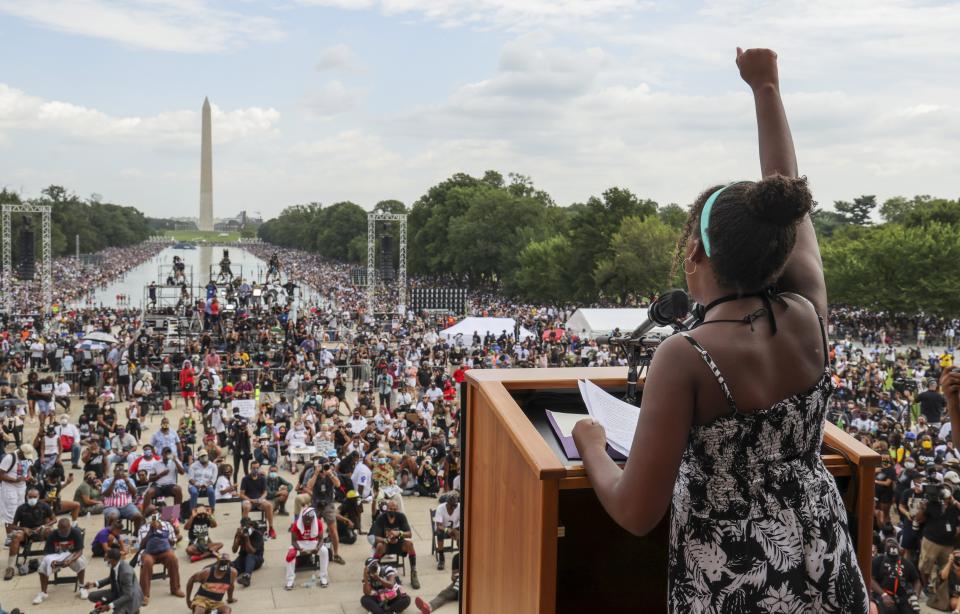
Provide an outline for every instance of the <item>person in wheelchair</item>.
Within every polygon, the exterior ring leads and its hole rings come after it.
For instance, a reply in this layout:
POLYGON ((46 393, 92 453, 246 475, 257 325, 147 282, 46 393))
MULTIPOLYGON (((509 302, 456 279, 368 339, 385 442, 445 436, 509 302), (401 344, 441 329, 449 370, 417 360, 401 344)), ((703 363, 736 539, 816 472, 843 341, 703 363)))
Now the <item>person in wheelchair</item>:
POLYGON ((324 527, 314 508, 309 506, 304 508, 291 527, 291 547, 287 552, 285 559, 286 563, 286 579, 285 590, 293 590, 295 583, 295 573, 298 560, 310 559, 310 563, 315 555, 318 559, 318 573, 316 577, 320 583, 321 588, 325 588, 329 585, 328 568, 330 558, 329 550, 322 540, 324 527))
POLYGON ((445 565, 444 542, 448 538, 460 545, 460 525, 461 509, 459 501, 459 495, 455 492, 451 492, 446 496, 446 500, 436 511, 434 515, 434 536, 436 541, 437 559, 437 570, 443 570, 445 565))
POLYGON ((4 574, 5 582, 13 579, 15 572, 14 565, 20 552, 21 547, 28 551, 32 542, 44 540, 53 529, 56 518, 52 508, 45 502, 40 499, 40 494, 38 488, 31 488, 27 491, 25 502, 18 507, 15 512, 13 523, 7 526, 7 532, 11 539, 8 554, 7 565, 4 574))

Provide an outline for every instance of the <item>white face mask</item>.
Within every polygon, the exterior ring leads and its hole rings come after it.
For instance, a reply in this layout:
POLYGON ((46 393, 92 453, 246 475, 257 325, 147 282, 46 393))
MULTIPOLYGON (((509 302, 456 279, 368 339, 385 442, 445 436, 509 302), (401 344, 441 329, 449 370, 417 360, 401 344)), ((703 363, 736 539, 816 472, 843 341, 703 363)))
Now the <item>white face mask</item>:
POLYGON ((26 501, 28 505, 32 507, 37 505, 37 504, 39 500, 38 498, 27 498, 26 501))

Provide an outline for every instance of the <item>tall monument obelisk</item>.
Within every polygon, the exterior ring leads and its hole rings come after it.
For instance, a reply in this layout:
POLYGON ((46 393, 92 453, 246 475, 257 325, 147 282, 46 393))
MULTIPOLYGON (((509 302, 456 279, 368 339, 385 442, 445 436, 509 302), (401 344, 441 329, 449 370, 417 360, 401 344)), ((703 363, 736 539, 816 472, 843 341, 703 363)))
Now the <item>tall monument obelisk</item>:
POLYGON ((212 148, 211 109, 209 101, 205 96, 202 111, 201 171, 199 216, 198 229, 202 231, 213 231, 213 195, 212 172, 212 148))

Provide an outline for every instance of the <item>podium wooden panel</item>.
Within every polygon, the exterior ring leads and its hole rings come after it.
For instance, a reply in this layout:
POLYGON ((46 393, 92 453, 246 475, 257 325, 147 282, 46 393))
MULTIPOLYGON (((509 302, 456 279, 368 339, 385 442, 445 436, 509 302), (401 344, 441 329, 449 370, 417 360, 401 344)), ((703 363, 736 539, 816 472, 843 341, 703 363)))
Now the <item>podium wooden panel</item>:
MULTIPOLYGON (((579 462, 567 460, 557 449, 553 435, 544 432, 537 409, 523 409, 517 399, 538 391, 575 392, 578 379, 589 379, 605 389, 623 389, 626 377, 626 368, 470 370, 467 375, 462 438, 464 500, 461 611, 470 614, 510 613, 529 614, 594 611, 665 611, 666 595, 667 518, 649 535, 638 539, 616 525, 602 509, 579 462)), ((859 564, 869 586, 873 507, 874 474, 880 460, 876 453, 830 424, 826 425, 822 459, 847 496, 859 564)))

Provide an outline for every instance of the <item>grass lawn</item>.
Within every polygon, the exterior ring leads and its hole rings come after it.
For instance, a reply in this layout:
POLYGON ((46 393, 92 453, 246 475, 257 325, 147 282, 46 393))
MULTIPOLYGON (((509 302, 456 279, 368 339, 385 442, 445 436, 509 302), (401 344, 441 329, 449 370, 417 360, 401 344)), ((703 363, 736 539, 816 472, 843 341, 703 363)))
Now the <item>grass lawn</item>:
POLYGON ((169 236, 178 241, 205 241, 209 243, 228 242, 236 242, 240 236, 240 232, 224 232, 212 231, 208 232, 192 230, 178 230, 176 231, 165 231, 163 235, 169 236))

